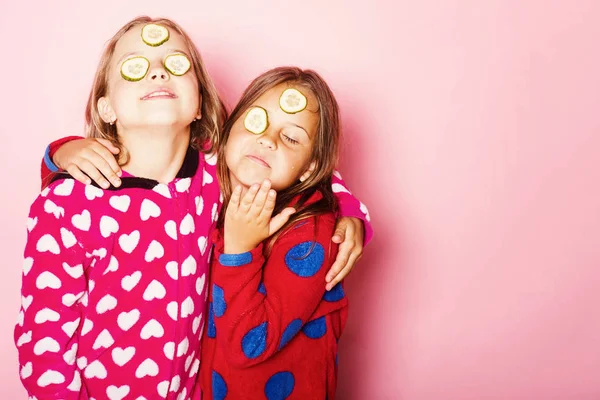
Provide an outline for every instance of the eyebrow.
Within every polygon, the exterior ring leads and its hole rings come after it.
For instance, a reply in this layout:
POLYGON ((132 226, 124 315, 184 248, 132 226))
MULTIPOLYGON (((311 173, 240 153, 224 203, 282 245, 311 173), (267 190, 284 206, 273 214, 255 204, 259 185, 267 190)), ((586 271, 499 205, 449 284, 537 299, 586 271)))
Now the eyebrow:
MULTIPOLYGON (((119 64, 120 63, 127 58, 131 56, 136 56, 141 54, 141 52, 137 51, 133 51, 135 52, 129 52, 125 53, 122 57, 121 56, 117 63, 119 64)), ((179 53, 184 54, 189 57, 189 55, 184 50, 170 48, 166 50, 166 53, 171 54, 175 53, 179 53)))

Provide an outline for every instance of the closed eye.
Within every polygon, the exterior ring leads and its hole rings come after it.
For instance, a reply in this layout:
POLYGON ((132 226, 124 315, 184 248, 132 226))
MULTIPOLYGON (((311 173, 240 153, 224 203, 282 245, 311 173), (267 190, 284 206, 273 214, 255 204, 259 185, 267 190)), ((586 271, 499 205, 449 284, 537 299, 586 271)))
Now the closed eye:
POLYGON ((293 139, 288 136, 284 134, 283 136, 285 140, 294 145, 300 143, 297 140, 293 139))

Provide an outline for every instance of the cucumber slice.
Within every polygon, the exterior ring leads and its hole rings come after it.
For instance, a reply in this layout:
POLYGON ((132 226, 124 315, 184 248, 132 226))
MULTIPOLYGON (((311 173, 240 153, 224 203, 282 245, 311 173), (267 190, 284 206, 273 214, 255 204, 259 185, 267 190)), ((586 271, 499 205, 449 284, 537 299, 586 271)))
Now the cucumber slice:
POLYGON ((143 41, 148 45, 154 47, 160 46, 164 43, 169 40, 170 34, 167 28, 163 26, 155 24, 148 24, 143 27, 141 35, 143 41))
POLYGON ((145 77, 149 69, 150 63, 145 57, 140 56, 137 56, 126 59, 122 64, 121 67, 121 75, 125 80, 133 82, 139 81, 145 77))
POLYGON ((165 68, 173 75, 177 76, 181 76, 185 74, 191 67, 191 63, 187 56, 183 54, 171 54, 166 57, 164 63, 165 68))
POLYGON ((301 92, 294 88, 287 88, 282 94, 279 101, 280 107, 283 111, 289 114, 294 114, 299 112, 305 109, 307 105, 307 99, 301 92))
POLYGON ((252 133, 257 134, 257 135, 263 133, 266 129, 268 125, 268 118, 266 110, 263 107, 255 106, 248 111, 245 118, 244 123, 245 128, 252 133))

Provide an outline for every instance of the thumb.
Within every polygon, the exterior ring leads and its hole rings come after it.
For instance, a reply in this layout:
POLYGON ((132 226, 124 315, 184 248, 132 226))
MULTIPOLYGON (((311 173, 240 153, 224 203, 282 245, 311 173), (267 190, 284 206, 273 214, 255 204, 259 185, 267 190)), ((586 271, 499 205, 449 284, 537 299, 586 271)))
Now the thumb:
POLYGON ((272 218, 269 224, 269 236, 273 235, 276 232, 283 227, 290 217, 296 210, 293 208, 287 208, 282 210, 279 214, 272 218))
POLYGON ((97 141, 107 148, 110 152, 114 154, 118 154, 120 151, 112 142, 106 139, 102 138, 96 138, 97 141))

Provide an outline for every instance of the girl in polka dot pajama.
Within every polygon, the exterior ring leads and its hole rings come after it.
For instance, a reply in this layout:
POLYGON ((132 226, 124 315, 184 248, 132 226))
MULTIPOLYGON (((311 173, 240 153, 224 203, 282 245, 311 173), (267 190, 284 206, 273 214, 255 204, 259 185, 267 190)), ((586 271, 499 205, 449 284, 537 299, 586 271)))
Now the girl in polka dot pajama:
POLYGON ((337 246, 331 242, 335 221, 336 202, 331 185, 339 142, 339 124, 337 103, 325 82, 314 71, 285 67, 271 70, 258 77, 248 87, 224 128, 223 145, 219 152, 218 167, 227 208, 219 223, 221 229, 216 232, 212 266, 208 324, 202 347, 201 379, 205 399, 299 400, 335 398, 337 375, 337 344, 346 321, 348 302, 340 282, 332 291, 326 291, 322 282, 337 253, 337 246), (290 112, 281 101, 283 93, 291 89, 307 105, 303 110, 290 112), (265 130, 258 133, 250 131, 246 125, 249 114, 264 114, 265 130))
MULTIPOLYGON (((212 245, 211 232, 220 207, 215 158, 210 155, 210 143, 216 143, 224 113, 218 96, 191 41, 177 25, 165 19, 153 22, 170 28, 169 44, 177 43, 192 60, 192 69, 184 76, 197 78, 196 94, 186 97, 199 104, 200 110, 181 131, 188 132, 188 145, 179 154, 178 170, 163 168, 173 173, 155 177, 158 168, 140 168, 140 164, 126 163, 120 187, 82 186, 66 174, 52 175, 52 181, 31 207, 23 277, 22 306, 15 332, 15 340, 19 353, 21 378, 31 397, 39 399, 152 399, 156 398, 183 399, 190 397, 200 362, 199 338, 202 334, 205 317, 208 259, 212 245), (195 143, 205 143, 200 153, 195 143)), ((143 17, 127 24, 111 41, 104 59, 112 61, 118 77, 110 74, 105 82, 100 69, 86 115, 91 130, 113 132, 113 144, 119 143, 135 161, 144 159, 137 154, 152 154, 154 165, 168 146, 157 142, 157 148, 144 148, 149 144, 145 137, 126 134, 127 104, 115 115, 107 114, 98 98, 114 78, 118 82, 119 47, 123 51, 121 38, 132 32, 139 39, 142 27, 153 21, 143 17)), ((169 54, 165 46, 153 49, 143 44, 139 52, 161 50, 143 81, 120 83, 142 85, 148 81, 172 84, 182 77, 169 74, 163 66, 169 54)), ((340 178, 334 178, 341 215, 366 219, 362 206, 345 188, 340 178)), ((51 144, 42 167, 43 179, 56 169, 52 162, 53 153, 64 143, 77 138, 71 137, 51 144)), ((349 272, 355 260, 348 250, 340 265, 347 265, 329 285, 334 284, 349 272)), ((92 163, 81 157, 91 149, 89 145, 72 154, 72 165, 92 163)), ((168 100, 169 93, 154 93, 157 100, 168 100)), ((366 240, 371 236, 371 226, 365 222, 366 240)), ((84 180, 88 177, 73 173, 73 177, 84 180)))

